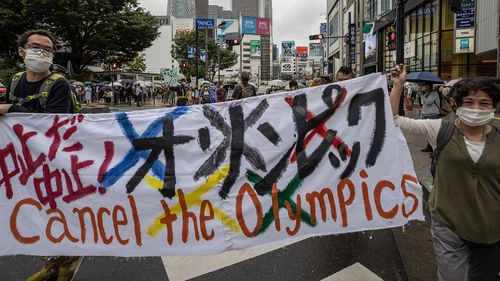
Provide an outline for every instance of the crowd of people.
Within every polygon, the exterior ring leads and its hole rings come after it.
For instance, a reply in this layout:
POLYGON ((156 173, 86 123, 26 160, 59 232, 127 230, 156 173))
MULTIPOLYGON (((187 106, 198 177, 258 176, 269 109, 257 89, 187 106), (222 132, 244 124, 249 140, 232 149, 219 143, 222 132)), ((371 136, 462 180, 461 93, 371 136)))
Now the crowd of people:
MULTIPOLYGON (((398 65, 392 74, 390 101, 395 123, 403 132, 422 136, 430 144, 424 151, 432 151, 434 183, 429 202, 432 218, 432 236, 438 264, 438 280, 498 280, 500 269, 500 161, 498 154, 500 147, 500 130, 494 113, 499 104, 500 88, 492 79, 480 77, 462 79, 447 89, 446 85, 440 89, 428 83, 420 83, 417 87, 407 84, 407 74, 405 65, 398 65), (421 102, 422 109, 421 119, 412 119, 398 115, 401 95, 406 97, 406 110, 421 102), (448 99, 450 114, 443 119, 443 99, 448 99)), ((93 83, 71 84, 56 70, 50 70, 56 41, 51 33, 41 30, 32 30, 21 35, 18 42, 20 56, 24 61, 26 69, 12 78, 7 89, 7 104, 0 104, 0 115, 15 112, 44 113, 76 113, 75 102, 69 92, 74 92, 79 100, 89 104, 95 100, 105 99, 110 103, 131 103, 133 98, 138 106, 144 100, 161 96, 163 103, 180 106, 221 102, 233 99, 242 99, 258 95, 256 86, 251 83, 249 73, 241 73, 240 81, 230 89, 222 85, 204 84, 198 89, 190 87, 183 75, 179 75, 179 85, 170 84, 155 86, 136 82, 113 85, 101 85, 93 83)), ((48 279, 58 275, 58 280, 71 280, 76 266, 82 261, 81 257, 61 257, 45 257, 46 266, 27 280, 31 281, 48 279)), ((331 83, 330 76, 317 77, 307 85, 294 80, 289 83, 289 90, 331 83)), ((347 67, 342 67, 335 75, 336 82, 352 79, 354 73, 347 67)))

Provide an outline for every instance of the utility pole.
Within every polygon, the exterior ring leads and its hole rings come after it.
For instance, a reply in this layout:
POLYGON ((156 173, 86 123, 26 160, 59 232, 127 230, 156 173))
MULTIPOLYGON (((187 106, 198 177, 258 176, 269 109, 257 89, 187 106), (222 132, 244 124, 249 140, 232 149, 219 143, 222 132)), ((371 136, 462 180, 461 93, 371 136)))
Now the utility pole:
MULTIPOLYGON (((346 54, 347 61, 345 65, 349 65, 352 70, 352 63, 351 65, 352 59, 351 55, 352 56, 353 55, 351 51, 352 40, 351 21, 352 20, 351 16, 351 12, 349 12, 348 15, 348 43, 346 47, 346 51, 347 55, 346 54)), ((343 34, 345 34, 344 32, 343 34)))
POLYGON ((205 28, 205 36, 206 34, 205 41, 205 79, 203 80, 210 80, 206 78, 210 76, 208 76, 208 28, 205 28))
POLYGON ((196 72, 195 70, 196 80, 195 78, 196 82, 195 88, 199 87, 198 86, 198 68, 199 50, 199 40, 198 27, 198 23, 199 22, 195 21, 195 25, 196 25, 195 29, 196 37, 196 45, 195 62, 195 66, 196 72))
POLYGON ((243 70, 242 60, 243 56, 243 41, 242 26, 241 28, 242 22, 242 15, 240 11, 239 20, 239 24, 238 24, 240 37, 241 37, 240 46, 240 60, 239 58, 240 64, 240 76, 243 70))
MULTIPOLYGON (((405 14, 404 9, 405 11, 405 4, 406 0, 396 0, 397 5, 396 26, 396 64, 400 64, 404 63, 404 30, 405 14)), ((404 95, 401 95, 400 104, 399 103, 398 114, 400 116, 404 116, 404 107, 403 103, 404 95)))

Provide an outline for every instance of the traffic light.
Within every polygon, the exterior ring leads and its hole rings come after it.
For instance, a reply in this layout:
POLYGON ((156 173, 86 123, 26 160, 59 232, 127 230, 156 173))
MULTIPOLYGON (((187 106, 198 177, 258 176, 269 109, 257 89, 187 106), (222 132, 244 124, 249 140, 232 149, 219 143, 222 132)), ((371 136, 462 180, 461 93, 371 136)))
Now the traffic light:
POLYGON ((326 37, 322 34, 318 34, 314 35, 311 35, 309 36, 309 40, 321 40, 325 38, 326 37))
POLYGON ((387 34, 387 44, 388 50, 396 50, 396 35, 395 31, 389 31, 387 34))
POLYGON ((116 62, 111 64, 111 68, 114 72, 115 71, 118 69, 118 65, 116 62))
POLYGON ((227 49, 230 50, 234 49, 233 48, 233 46, 236 46, 241 44, 241 41, 238 39, 233 39, 231 40, 226 40, 227 49))

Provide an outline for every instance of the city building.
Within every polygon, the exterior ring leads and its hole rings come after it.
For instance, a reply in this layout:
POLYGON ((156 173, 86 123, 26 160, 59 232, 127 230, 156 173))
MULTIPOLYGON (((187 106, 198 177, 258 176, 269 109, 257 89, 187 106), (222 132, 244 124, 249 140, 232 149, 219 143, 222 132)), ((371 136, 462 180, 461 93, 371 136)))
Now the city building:
POLYGON ((222 6, 214 5, 209 5, 208 8, 208 13, 207 18, 216 19, 222 18, 223 8, 222 6))
MULTIPOLYGON (((178 18, 194 18, 197 16, 196 11, 196 2, 200 2, 201 1, 189 0, 168 0, 167 11, 167 15, 172 16, 178 18)), ((208 5, 208 0, 206 1, 208 5)))
MULTIPOLYGON (((458 14, 452 13, 449 1, 439 0, 408 0, 405 4, 404 62, 409 66, 410 71, 430 71, 447 81, 465 76, 495 76, 500 74, 499 57, 500 19, 499 0, 463 1, 464 12, 458 14)), ((340 37, 326 40, 324 57, 327 61, 328 73, 333 74, 342 65, 350 65, 357 75, 390 71, 396 63, 396 43, 391 36, 394 36, 396 15, 396 1, 388 0, 327 0, 327 35, 331 37, 340 37), (349 31, 356 34, 348 40, 349 31), (351 27, 349 23, 349 13, 351 20, 351 27)))
POLYGON ((172 42, 172 31, 171 18, 168 16, 158 16, 157 19, 159 23, 159 28, 160 36, 152 42, 152 46, 147 49, 143 52, 145 61, 146 68, 145 72, 154 73, 160 73, 161 68, 172 68, 178 65, 173 61, 171 51, 170 53, 172 42))
MULTIPOLYGON (((242 16, 255 17, 259 17, 261 8, 260 10, 261 5, 259 5, 262 0, 232 0, 231 3, 231 10, 235 12, 239 15, 240 13, 242 16)), ((272 1, 268 0, 268 3, 272 1)))
POLYGON ((272 61, 273 63, 277 63, 279 60, 279 49, 277 44, 273 44, 272 51, 272 61))
POLYGON ((211 18, 208 16, 209 10, 209 0, 195 0, 195 6, 196 14, 196 18, 211 18))
POLYGON ((500 44, 499 40, 500 36, 500 6, 499 1, 477 1, 477 15, 476 19, 477 23, 477 45, 476 52, 477 58, 480 63, 482 69, 481 74, 489 76, 495 76, 500 77, 499 56, 500 48, 500 44), (487 69, 484 69, 485 63, 487 69), (496 65, 497 69, 493 66, 496 65))
POLYGON ((230 10, 224 10, 223 6, 213 5, 209 5, 208 8, 208 14, 207 18, 218 19, 235 19, 240 18, 238 14, 230 10))
MULTIPOLYGON (((272 25, 272 0, 247 0, 243 1, 239 0, 231 0, 231 9, 235 14, 239 16, 267 18, 271 19, 271 27, 272 25)), ((260 36, 262 53, 260 58, 261 62, 260 72, 260 79, 267 81, 271 79, 271 64, 272 48, 271 44, 272 38, 272 34, 269 36, 260 36)))

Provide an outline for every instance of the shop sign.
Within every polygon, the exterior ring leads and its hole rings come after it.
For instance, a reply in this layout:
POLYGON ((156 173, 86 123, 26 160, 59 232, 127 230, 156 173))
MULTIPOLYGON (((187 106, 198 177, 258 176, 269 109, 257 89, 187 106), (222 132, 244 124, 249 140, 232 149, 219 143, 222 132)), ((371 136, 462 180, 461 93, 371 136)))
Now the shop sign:
POLYGON ((475 30, 474 28, 470 28, 468 29, 460 29, 456 30, 455 34, 456 38, 473 37, 475 36, 475 30))
POLYGON ((474 19, 472 18, 468 18, 470 19, 457 19, 456 22, 456 28, 473 28, 474 26, 474 19))
POLYGON ((455 40, 455 49, 456 53, 474 53, 474 38, 461 38, 455 40))
POLYGON ((292 73, 293 71, 293 67, 291 63, 282 63, 281 66, 281 72, 284 73, 292 73))
POLYGON ((404 48, 404 58, 411 58, 415 57, 415 40, 412 40, 412 41, 405 43, 404 48))
POLYGON ((475 10, 473 9, 466 9, 456 13, 456 17, 457 19, 461 19, 474 18, 475 14, 475 10))

